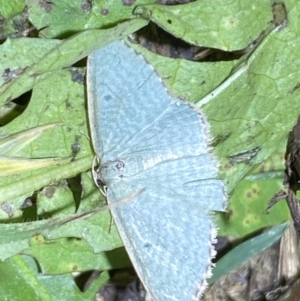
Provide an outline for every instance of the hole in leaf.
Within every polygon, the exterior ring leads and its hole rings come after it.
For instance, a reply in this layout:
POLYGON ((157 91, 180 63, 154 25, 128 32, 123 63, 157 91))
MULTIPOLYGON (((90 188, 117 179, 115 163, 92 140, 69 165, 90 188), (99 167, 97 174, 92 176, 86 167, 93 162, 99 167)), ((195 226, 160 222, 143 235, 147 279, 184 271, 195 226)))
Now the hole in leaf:
POLYGON ((17 98, 6 104, 0 108, 0 126, 3 126, 9 123, 24 112, 27 107, 30 100, 31 99, 32 91, 28 91, 17 98))

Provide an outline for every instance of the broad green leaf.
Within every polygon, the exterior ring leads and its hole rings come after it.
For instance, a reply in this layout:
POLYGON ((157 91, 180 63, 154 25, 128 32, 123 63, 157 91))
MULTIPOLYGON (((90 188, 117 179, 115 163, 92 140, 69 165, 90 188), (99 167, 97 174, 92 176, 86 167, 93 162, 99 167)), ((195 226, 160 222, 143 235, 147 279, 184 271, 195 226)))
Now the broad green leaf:
POLYGON ((177 37, 191 44, 224 50, 231 51, 244 48, 254 41, 272 20, 272 14, 270 0, 241 1, 221 0, 214 1, 206 0, 192 2, 184 5, 163 6, 159 4, 138 6, 134 11, 135 14, 141 16, 154 22, 160 27, 177 37))
POLYGON ((218 214, 215 216, 219 229, 218 234, 222 236, 231 235, 238 237, 242 237, 247 234, 262 228, 272 226, 289 219, 290 215, 289 210, 285 202, 280 202, 271 208, 269 213, 266 212, 269 200, 283 187, 284 163, 284 157, 287 141, 283 140, 274 153, 269 158, 264 161, 243 178, 236 186, 231 195, 226 214, 218 214))
POLYGON ((1 15, 5 18, 11 18, 15 16, 21 12, 25 7, 25 1, 15 0, 8 1, 2 0, 0 1, 1 9, 1 15))
POLYGON ((143 4, 155 3, 155 0, 136 0, 133 5, 126 5, 120 0, 110 0, 106 1, 100 0, 89 1, 75 0, 71 1, 67 0, 61 0, 54 3, 48 1, 32 0, 26 0, 29 10, 29 20, 39 29, 41 29, 41 36, 48 38, 67 37, 72 33, 82 31, 87 29, 104 28, 109 28, 128 20, 136 18, 132 13, 133 9, 138 5, 143 4))
POLYGON ((10 123, 1 128, 1 135, 10 135, 11 133, 20 132, 25 129, 42 129, 50 124, 56 123, 57 125, 51 130, 45 132, 37 138, 33 140, 28 138, 29 142, 27 147, 23 147, 18 153, 18 157, 38 158, 53 157, 72 157, 72 144, 80 143, 81 149, 78 155, 82 156, 92 154, 89 141, 87 123, 84 110, 85 103, 84 94, 84 84, 85 68, 71 68, 69 69, 59 70, 55 73, 50 75, 42 82, 34 86, 29 104, 24 112, 10 123))
MULTIPOLYGON (((293 126, 298 114, 296 105, 294 101, 296 94, 291 94, 290 89, 297 84, 293 79, 286 80, 286 85, 282 85, 283 80, 280 74, 286 71, 289 59, 283 64, 273 65, 274 55, 276 55, 273 50, 282 47, 284 43, 279 42, 286 28, 279 31, 275 29, 265 36, 256 49, 249 55, 242 58, 237 67, 216 89, 200 100, 197 105, 202 107, 208 118, 212 127, 212 135, 215 139, 215 152, 221 163, 221 176, 227 180, 228 193, 229 193, 253 166, 260 163, 271 155, 293 126), (290 122, 286 121, 285 114, 291 117, 290 122)), ((292 70, 294 64, 290 64, 292 70)))
POLYGON ((84 271, 95 269, 102 270, 108 270, 130 266, 131 264, 130 260, 124 248, 118 248, 108 252, 103 252, 95 253, 91 246, 84 240, 75 238, 64 238, 53 240, 45 240, 41 235, 31 238, 32 246, 24 250, 23 249, 22 254, 31 256, 40 262, 42 272, 47 275, 52 274, 59 274, 84 271), (55 254, 61 260, 57 261, 53 261, 52 254, 55 254))
POLYGON ((38 216, 42 216, 46 213, 57 212, 57 215, 64 215, 73 214, 75 211, 75 207, 76 205, 74 201, 74 196, 72 191, 68 185, 67 181, 60 181, 58 185, 47 186, 40 190, 37 194, 37 198, 36 202, 37 204, 37 208, 36 212, 38 216))
POLYGON ((212 134, 218 142, 215 143, 215 152, 221 163, 222 176, 227 182, 228 192, 232 191, 240 180, 256 165, 269 157, 275 150, 282 140, 286 139, 288 133, 292 128, 299 114, 297 103, 298 93, 297 89, 298 84, 296 75, 299 71, 295 63, 298 59, 297 43, 300 47, 300 40, 298 36, 297 11, 299 4, 296 0, 285 3, 288 13, 288 23, 274 29, 269 28, 265 31, 264 36, 255 49, 239 61, 231 74, 210 93, 199 101, 197 105, 202 107, 212 127, 212 134), (293 40, 293 46, 287 47, 289 40, 293 40))
POLYGON ((285 52, 286 47, 284 42, 286 34, 294 32, 291 23, 282 30, 274 29, 267 33, 254 51, 239 61, 231 74, 215 89, 205 97, 201 99, 197 105, 201 107, 206 114, 211 125, 212 135, 215 139, 214 150, 221 164, 221 177, 226 179, 228 192, 234 195, 230 200, 228 214, 222 216, 220 225, 225 233, 244 235, 265 226, 273 225, 286 219, 289 215, 285 203, 278 204, 278 208, 271 211, 272 219, 266 215, 267 202, 281 187, 283 178, 279 178, 277 182, 273 180, 263 180, 256 182, 245 181, 238 185, 241 180, 252 171, 254 166, 260 164, 272 155, 280 143, 285 143, 287 135, 293 126, 298 116, 299 112, 296 102, 297 93, 290 93, 297 84, 296 79, 283 74, 296 72, 294 63, 297 53, 290 49, 291 53, 283 59, 280 51, 285 52), (249 193, 253 196, 256 191, 256 197, 248 198, 249 193), (274 60, 280 63, 273 64, 274 60))
POLYGON ((95 281, 90 289, 83 294, 75 284, 72 274, 57 275, 53 277, 44 275, 39 272, 36 262, 28 256, 22 256, 18 255, 11 258, 5 262, 0 264, 0 279, 1 283, 0 292, 2 300, 7 301, 12 300, 35 301, 43 300, 44 301, 67 301, 71 300, 76 301, 92 300, 95 298, 95 294, 97 287, 101 287, 108 279, 107 273, 102 273, 99 278, 95 281), (9 279, 13 279, 13 281, 9 281, 9 279))
POLYGON ((124 22, 110 29, 93 29, 84 31, 62 41, 56 40, 27 38, 19 39, 7 39, 5 43, 0 47, 0 74, 5 74, 0 79, 0 106, 6 102, 10 101, 31 89, 35 85, 62 68, 69 66, 85 57, 91 52, 97 48, 102 47, 118 38, 124 37, 146 25, 146 21, 139 19, 124 22))

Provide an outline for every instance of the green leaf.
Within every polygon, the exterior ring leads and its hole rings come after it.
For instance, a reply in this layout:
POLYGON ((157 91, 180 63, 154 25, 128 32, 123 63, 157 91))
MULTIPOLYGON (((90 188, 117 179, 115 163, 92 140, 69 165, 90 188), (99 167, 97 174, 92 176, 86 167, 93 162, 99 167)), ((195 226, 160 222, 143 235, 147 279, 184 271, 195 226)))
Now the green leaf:
POLYGON ((2 0, 0 1, 1 15, 0 38, 0 40, 4 40, 8 35, 12 35, 17 31, 19 31, 26 30, 29 26, 23 13, 25 8, 25 1, 15 0, 8 1, 2 0))
POLYGON ((29 140, 28 146, 18 151, 18 157, 42 158, 49 157, 72 157, 72 145, 80 143, 81 149, 79 153, 82 156, 92 154, 88 137, 88 133, 87 122, 85 118, 85 113, 83 109, 85 104, 84 95, 84 85, 85 68, 72 68, 70 69, 60 70, 50 75, 42 82, 34 86, 30 101, 25 111, 18 118, 1 128, 1 135, 8 135, 17 132, 21 132, 24 128, 31 129, 35 128, 42 129, 50 124, 57 123, 57 125, 51 130, 44 132, 33 140, 29 140))
POLYGON ((220 229, 217 233, 222 236, 231 235, 235 237, 242 237, 250 233, 265 227, 273 226, 285 221, 290 218, 289 210, 285 202, 280 202, 271 209, 269 213, 266 212, 268 202, 278 191, 282 189, 283 176, 284 172, 284 157, 286 145, 286 141, 283 140, 276 151, 267 159, 254 169, 241 180, 232 192, 226 213, 219 213, 215 215, 217 224, 220 229))
POLYGON ((22 254, 31 256, 40 262, 41 269, 44 274, 60 274, 72 272, 88 271, 96 268, 97 269, 102 271, 125 267, 131 265, 130 260, 124 248, 117 248, 112 251, 95 253, 91 246, 84 240, 72 238, 64 238, 53 240, 45 240, 41 235, 31 238, 32 246, 22 251, 22 254), (57 261, 53 261, 52 254, 55 254, 61 260, 57 261))
POLYGON ((51 124, 45 125, 27 130, 14 134, 1 138, 0 139, 0 152, 1 156, 7 155, 13 156, 17 155, 19 152, 21 150, 32 142, 46 132, 55 128, 55 127, 59 125, 54 123, 55 124, 51 124))
POLYGON ((73 300, 76 301, 92 300, 95 296, 95 291, 96 287, 101 287, 108 279, 107 273, 102 273, 99 278, 93 284, 93 288, 84 293, 81 292, 75 283, 72 274, 56 275, 55 277, 45 276, 38 272, 38 267, 35 261, 31 257, 17 255, 0 264, 0 278, 1 284, 0 291, 2 300, 6 301, 11 300, 36 301, 58 301, 56 300, 65 301, 73 300), (10 279, 14 279, 14 281, 7 281, 10 279))
POLYGON ((137 18, 131 13, 136 5, 151 3, 155 3, 155 0, 139 0, 134 3, 134 5, 126 5, 120 0, 111 0, 107 1, 99 0, 90 1, 74 0, 73 1, 63 0, 53 3, 48 1, 32 0, 26 0, 29 10, 29 18, 33 25, 40 29, 43 37, 47 38, 68 37, 71 33, 78 32, 88 29, 103 28, 110 28, 127 20, 137 18))
POLYGON ((20 13, 25 7, 25 1, 15 0, 8 1, 2 0, 0 1, 1 9, 1 15, 5 18, 10 18, 20 13))
MULTIPOLYGON (((40 33, 47 37, 69 36, 74 29, 82 31, 64 40, 37 39, 31 38, 9 39, 0 46, 0 101, 2 105, 32 89, 32 95, 28 107, 18 118, 1 128, 1 136, 59 121, 62 125, 41 136, 22 149, 20 153, 24 158, 69 157, 76 153, 76 160, 66 164, 0 179, 0 216, 6 224, 1 224, 0 235, 1 260, 7 259, 0 267, 6 279, 18 279, 20 273, 25 275, 17 289, 28 290, 29 300, 35 300, 33 292, 40 289, 46 300, 83 299, 70 276, 42 277, 29 263, 31 274, 18 268, 9 273, 12 261, 20 256, 6 259, 24 250, 37 258, 44 270, 59 272, 59 267, 51 262, 59 261, 55 254, 60 250, 66 260, 61 270, 70 270, 76 262, 80 263, 80 269, 88 268, 94 257, 105 267, 110 267, 99 254, 92 255, 92 250, 97 253, 119 248, 122 244, 108 211, 100 212, 85 219, 78 219, 71 213, 88 211, 104 205, 99 191, 93 186, 90 175, 83 172, 91 168, 93 152, 88 137, 88 127, 86 123, 84 73, 84 68, 68 68, 74 63, 88 55, 94 49, 102 47, 118 38, 122 38, 146 25, 148 21, 137 19, 122 22, 114 27, 107 28, 130 15, 135 6, 126 9, 122 16, 112 5, 122 6, 121 2, 106 2, 110 14, 96 21, 97 14, 106 13, 107 6, 95 0, 89 13, 83 11, 89 3, 60 1, 50 13, 38 13, 53 5, 48 1, 39 1, 38 6, 31 5, 29 14, 32 21, 37 27, 51 24, 40 33), (60 246, 75 251, 72 239, 69 245, 65 237, 76 237, 82 240, 78 247, 79 253, 87 254, 89 260, 83 261, 77 253, 68 261, 60 246), (27 195, 37 201, 38 207, 35 214, 27 213, 20 209, 27 195), (41 233, 47 240, 40 246, 30 246, 28 237, 41 233), (64 179, 70 177, 79 181, 79 191, 74 191, 64 179), (26 215, 34 220, 39 215, 50 218, 42 221, 19 223, 26 215), (70 8, 73 13, 70 22, 64 22, 67 12, 61 8, 70 8), (67 297, 54 284, 56 280, 65 286, 67 297), (50 239, 55 253, 51 255, 50 239), (43 247, 49 258, 43 258, 43 247), (105 29, 88 29, 98 27, 105 25, 105 29), (50 286, 44 292, 44 283, 50 286)), ((258 179, 267 175, 264 170, 255 170, 256 166, 267 161, 291 128, 299 113, 297 105, 299 89, 298 79, 298 17, 299 5, 297 1, 287 0, 286 4, 289 22, 285 28, 272 30, 268 25, 271 14, 266 1, 247 3, 237 1, 215 8, 214 14, 199 18, 191 17, 197 12, 202 17, 201 7, 209 10, 208 1, 199 1, 185 5, 171 7, 145 6, 153 15, 153 20, 171 32, 194 44, 209 45, 226 49, 243 49, 263 32, 262 39, 252 53, 241 58, 239 62, 195 62, 161 57, 144 51, 146 58, 162 77, 173 94, 198 104, 210 123, 216 157, 221 163, 222 172, 220 176, 227 181, 229 193, 233 193, 228 213, 234 213, 221 226, 224 233, 240 236, 260 227, 280 222, 286 218, 285 202, 274 207, 272 219, 264 216, 265 206, 270 194, 280 186, 281 179, 258 179), (216 36, 211 36, 211 31, 195 25, 200 19, 208 26, 221 25, 216 36)), ((21 294, 4 281, 0 289, 1 295, 13 300, 21 294)), ((276 171, 282 171, 284 167, 276 167, 276 171)))
MULTIPOLYGON (((42 234, 48 239, 52 239, 70 237, 75 237, 85 239, 90 245, 95 253, 99 252, 108 251, 121 247, 122 243, 115 225, 111 224, 112 220, 108 208, 104 207, 103 210, 84 219, 82 218, 82 214, 76 214, 65 216, 59 216, 40 221, 16 223, 4 224, 0 224, 0 244, 1 248, 0 259, 4 260, 13 255, 17 254, 24 249, 29 246, 29 237, 38 234, 42 234)), ((100 204, 97 205, 101 208, 100 204)))
POLYGON ((135 9, 134 13, 154 22, 160 27, 177 37, 191 44, 207 47, 221 49, 227 51, 231 51, 245 48, 258 37, 272 19, 272 12, 269 0, 241 1, 219 0, 215 1, 205 0, 192 2, 184 5, 178 5, 166 6, 158 4, 140 6, 135 9))
MULTIPOLYGON (((30 171, 41 168, 51 166, 68 161, 69 159, 60 158, 38 159, 30 159, 0 156, 0 177, 5 177, 13 174, 17 174, 23 172, 30 171)), ((5 137, 0 139, 0 155, 16 155, 29 144, 47 131, 51 130, 59 124, 49 124, 47 125, 34 128, 18 133, 11 135, 5 137)))
MULTIPOLYGON (((42 216, 47 219, 36 221, 27 221, 4 224, 0 224, 0 259, 3 260, 22 251, 24 249, 29 247, 29 238, 34 235, 39 234, 43 235, 48 239, 54 239, 68 237, 75 237, 85 239, 93 249, 95 253, 99 252, 108 251, 121 247, 122 243, 115 225, 112 223, 112 219, 109 211, 107 207, 103 207, 106 201, 101 196, 99 190, 95 188, 91 178, 91 172, 82 173, 81 181, 83 189, 81 193, 81 200, 80 207, 76 214, 70 214, 66 215, 62 212, 76 212, 76 203, 72 200, 65 201, 64 205, 60 204, 63 200, 59 196, 64 196, 67 192, 67 187, 47 187, 38 194, 38 198, 39 210, 44 211, 42 216), (82 218, 82 213, 94 211, 94 214, 82 218), (65 190, 63 194, 59 192, 57 197, 56 190, 65 190), (43 200, 39 195, 43 195, 43 200), (47 203, 46 197, 49 198, 47 203), (47 188, 50 191, 46 192, 47 188)), ((17 202, 11 202, 11 207, 17 202)))
POLYGON ((35 172, 32 176, 28 176, 23 178, 16 182, 8 183, 4 184, 0 186, 1 204, 0 217, 7 217, 15 215, 13 208, 20 208, 24 200, 24 197, 32 195, 34 192, 52 183, 56 183, 63 179, 76 176, 78 173, 83 172, 91 168, 92 162, 92 157, 88 156, 78 160, 64 164, 62 164, 38 171, 35 172), (15 199, 20 198, 21 203, 17 203, 15 199), (9 211, 3 208, 10 207, 9 211))
MULTIPOLYGON (((33 194, 37 191, 46 186, 60 181, 65 178, 75 177, 78 174, 91 168, 93 157, 93 153, 88 136, 88 128, 84 109, 84 87, 83 82, 85 69, 79 68, 73 68, 60 71, 50 76, 41 83, 35 86, 33 90, 31 99, 27 108, 24 113, 1 129, 1 134, 4 135, 21 131, 25 128, 36 128, 56 122, 58 125, 50 131, 47 131, 34 140, 28 136, 30 144, 18 149, 18 156, 25 158, 45 158, 49 157, 62 158, 70 158, 66 160, 54 161, 48 169, 44 169, 28 172, 22 172, 4 178, 0 178, 0 204, 6 204, 0 210, 0 214, 1 218, 13 217, 16 218, 22 214, 20 208, 23 203, 25 198, 33 194), (76 155, 74 162, 70 162, 73 156, 76 155), (3 208, 9 208, 9 210, 3 210, 3 208)), ((33 165, 37 165, 43 163, 42 159, 38 159, 33 165)), ((64 197, 59 197, 60 202, 64 204, 64 197)), ((17 167, 20 162, 16 162, 17 167)))
POLYGON ((62 41, 56 40, 27 38, 21 39, 7 39, 4 44, 0 46, 0 74, 6 74, 0 78, 0 106, 6 102, 10 101, 31 89, 35 85, 62 68, 69 66, 83 58, 96 49, 102 47, 118 38, 124 37, 146 25, 147 21, 136 19, 135 20, 124 22, 111 29, 93 29, 84 31, 62 41))
POLYGON ((212 283, 222 276, 227 274, 234 269, 252 257, 260 253, 269 247, 278 240, 280 239, 287 227, 287 222, 278 226, 267 231, 260 235, 248 240, 236 247, 225 255, 217 262, 216 266, 213 270, 213 275, 209 280, 208 278, 208 283, 212 283))
POLYGON ((18 158, 0 157, 0 177, 8 177, 6 176, 18 174, 24 172, 32 171, 38 169, 55 165, 59 163, 62 163, 70 160, 71 159, 56 158, 58 159, 52 158, 54 159, 28 159, 18 158))

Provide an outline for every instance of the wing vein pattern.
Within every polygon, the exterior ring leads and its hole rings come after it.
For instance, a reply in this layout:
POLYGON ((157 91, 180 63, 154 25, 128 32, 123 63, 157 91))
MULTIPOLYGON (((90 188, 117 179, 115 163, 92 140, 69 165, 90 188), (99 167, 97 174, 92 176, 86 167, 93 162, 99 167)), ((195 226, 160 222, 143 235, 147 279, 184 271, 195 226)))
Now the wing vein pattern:
POLYGON ((112 209, 112 214, 129 255, 138 274, 155 301, 183 301, 200 300, 206 285, 206 280, 211 270, 211 259, 214 254, 212 244, 215 238, 216 231, 212 221, 212 211, 224 211, 226 198, 222 181, 218 179, 218 166, 209 148, 209 130, 204 115, 186 102, 171 95, 151 65, 122 41, 117 41, 90 54, 88 61, 87 82, 89 115, 93 145, 96 153, 101 161, 100 174, 107 186, 108 203, 118 202, 134 192, 144 189, 142 193, 135 198, 112 209))

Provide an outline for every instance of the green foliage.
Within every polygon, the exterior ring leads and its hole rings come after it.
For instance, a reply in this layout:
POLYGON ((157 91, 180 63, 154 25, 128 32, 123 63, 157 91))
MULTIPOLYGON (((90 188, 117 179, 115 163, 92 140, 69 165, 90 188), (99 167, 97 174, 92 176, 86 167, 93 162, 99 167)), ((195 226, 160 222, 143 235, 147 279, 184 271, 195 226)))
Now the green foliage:
MULTIPOLYGON (((83 219, 75 215, 103 206, 105 201, 93 183, 90 172, 93 156, 89 135, 85 100, 84 67, 70 67, 93 51, 117 39, 125 37, 153 21, 170 33, 192 44, 231 51, 242 49, 257 39, 257 43, 249 54, 242 56, 239 61, 195 62, 159 56, 133 45, 157 70, 172 93, 193 103, 206 115, 211 128, 213 151, 220 163, 221 171, 220 177, 225 180, 230 199, 227 212, 215 215, 221 234, 241 237, 260 228, 275 225, 290 218, 285 203, 276 205, 267 216, 265 212, 268 201, 281 186, 284 165, 283 158, 287 135, 298 117, 299 81, 299 46, 298 21, 299 3, 295 0, 285 1, 289 21, 279 28, 274 28, 270 1, 197 1, 186 5, 166 6, 154 4, 155 1, 137 1, 131 6, 124 6, 121 0, 107 1, 10 1, 0 0, 0 13, 4 20, 0 32, 0 39, 8 38, 0 46, 0 87, 1 121, 16 115, 19 107, 8 102, 31 90, 30 103, 24 112, 0 130, 0 169, 5 177, 0 177, 0 260, 1 295, 7 300, 91 300, 96 287, 104 283, 108 277, 105 272, 87 292, 81 293, 75 285, 70 272, 95 268, 107 270, 129 264, 118 233, 107 209, 83 219), (21 210, 25 199, 35 193, 37 211, 21 210), (20 37, 16 32, 23 33, 28 30, 28 21, 39 31, 39 38, 20 37), (81 191, 71 190, 70 178, 81 183, 81 191), (41 270, 49 276, 38 274, 38 264, 41 270), (24 13, 24 7, 28 8, 28 20, 24 13), (6 279, 17 279, 17 285, 6 279)), ((270 242, 260 242, 260 250, 270 242)))

